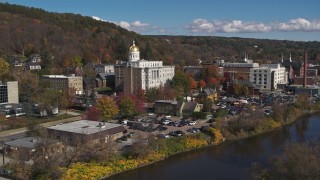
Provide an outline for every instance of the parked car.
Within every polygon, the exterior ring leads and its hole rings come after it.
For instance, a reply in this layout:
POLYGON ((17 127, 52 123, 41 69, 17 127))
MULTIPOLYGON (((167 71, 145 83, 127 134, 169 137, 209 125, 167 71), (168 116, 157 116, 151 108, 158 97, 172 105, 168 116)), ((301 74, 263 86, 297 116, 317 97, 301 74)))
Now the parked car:
POLYGON ((188 132, 195 133, 199 132, 201 131, 197 128, 191 128, 187 130, 188 132))
POLYGON ((166 115, 165 118, 171 118, 171 115, 166 115))
POLYGON ((148 113, 149 116, 154 116, 154 113, 148 113))
POLYGON ((190 126, 194 126, 196 123, 196 121, 191 121, 187 124, 190 126))
POLYGON ((172 121, 167 125, 178 127, 180 122, 176 121, 172 121))
POLYGON ((163 119, 165 120, 161 121, 161 124, 166 125, 168 125, 171 121, 167 119, 163 119))
POLYGON ((215 120, 214 119, 210 119, 206 122, 211 123, 215 122, 215 120))
POLYGON ((177 130, 175 131, 171 131, 169 134, 169 135, 177 137, 184 135, 185 133, 184 134, 181 130, 177 130))
POLYGON ((188 125, 188 122, 183 120, 181 122, 180 120, 178 127, 180 127, 188 125))
POLYGON ((202 126, 198 129, 202 132, 204 132, 210 127, 208 126, 202 126))
POLYGON ((161 138, 165 139, 171 137, 167 134, 161 133, 163 134, 158 134, 158 137, 161 138))
POLYGON ((165 127, 161 125, 160 124, 157 128, 157 130, 162 131, 168 130, 167 129, 167 127, 165 127))

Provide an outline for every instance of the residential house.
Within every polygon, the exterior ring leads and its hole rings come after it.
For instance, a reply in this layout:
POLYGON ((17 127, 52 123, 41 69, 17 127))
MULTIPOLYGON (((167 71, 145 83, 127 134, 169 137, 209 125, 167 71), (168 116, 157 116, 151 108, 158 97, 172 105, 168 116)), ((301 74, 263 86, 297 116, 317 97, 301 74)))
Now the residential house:
POLYGON ((30 55, 27 63, 26 64, 26 69, 29 70, 37 70, 41 69, 41 56, 38 54, 34 54, 30 55))
POLYGON ((14 56, 10 57, 10 60, 13 66, 17 67, 21 67, 25 65, 23 64, 25 64, 19 56, 14 56))
POLYGON ((196 102, 182 102, 178 104, 177 109, 176 116, 190 116, 195 112, 200 112, 201 108, 199 104, 196 102))
POLYGON ((193 112, 199 112, 201 109, 200 105, 196 102, 179 102, 172 100, 159 100, 154 103, 155 113, 160 114, 168 115, 181 116, 188 116, 192 115, 193 112))
POLYGON ((212 101, 214 101, 218 99, 218 94, 216 90, 217 89, 209 88, 203 88, 205 89, 200 89, 198 96, 198 99, 201 101, 205 100, 203 99, 208 99, 212 101))

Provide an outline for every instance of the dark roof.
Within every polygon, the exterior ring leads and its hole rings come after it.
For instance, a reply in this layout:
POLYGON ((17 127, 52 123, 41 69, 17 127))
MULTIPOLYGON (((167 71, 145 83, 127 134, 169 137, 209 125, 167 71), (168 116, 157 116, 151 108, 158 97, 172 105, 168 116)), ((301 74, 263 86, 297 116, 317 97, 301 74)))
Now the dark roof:
POLYGON ((28 62, 27 65, 30 66, 41 66, 41 63, 39 62, 28 62))
POLYGON ((212 95, 215 91, 216 93, 216 90, 211 88, 205 88, 204 90, 203 88, 203 92, 208 96, 212 95))
POLYGON ((301 67, 302 66, 301 62, 291 62, 288 60, 283 60, 285 61, 281 62, 281 65, 287 68, 291 66, 289 65, 291 65, 293 69, 297 69, 301 67))
POLYGON ((228 97, 227 99, 222 99, 219 101, 224 102, 232 102, 230 103, 235 102, 240 100, 232 97, 228 97))
POLYGON ((178 104, 178 102, 173 100, 159 100, 155 101, 155 103, 159 103, 170 104, 178 104))
POLYGON ((94 79, 95 80, 96 79, 88 77, 84 77, 83 80, 84 83, 86 84, 95 83, 94 79))
POLYGON ((24 148, 31 149, 35 148, 40 141, 41 141, 43 140, 37 137, 25 137, 23 138, 17 139, 5 142, 6 145, 13 147, 20 148, 24 148))
POLYGON ((107 80, 106 79, 107 74, 105 73, 98 73, 97 76, 103 80, 107 80))
POLYGON ((184 111, 190 111, 188 112, 192 111, 193 112, 196 107, 198 103, 196 102, 185 102, 182 110, 182 111, 186 112, 184 111))

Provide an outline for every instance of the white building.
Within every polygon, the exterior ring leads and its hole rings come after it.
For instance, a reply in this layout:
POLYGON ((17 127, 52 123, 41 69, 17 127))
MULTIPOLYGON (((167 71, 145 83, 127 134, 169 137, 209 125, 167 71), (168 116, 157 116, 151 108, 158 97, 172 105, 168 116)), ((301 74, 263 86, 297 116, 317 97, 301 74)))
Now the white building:
POLYGON ((136 94, 140 90, 147 90, 151 88, 156 88, 166 84, 166 83, 172 79, 175 73, 175 66, 163 66, 163 61, 154 61, 140 60, 140 53, 139 48, 135 44, 133 40, 133 45, 129 48, 128 61, 124 62, 119 62, 115 67, 115 83, 116 89, 124 92, 124 94, 136 94))
POLYGON ((286 84, 288 81, 287 77, 288 79, 287 73, 285 69, 285 67, 281 67, 280 64, 264 64, 259 67, 251 68, 250 71, 250 77, 249 79, 251 83, 253 83, 256 88, 261 89, 265 89, 270 90, 277 89, 277 84, 286 84))
POLYGON ((4 84, 0 81, 0 104, 14 103, 17 104, 19 103, 19 96, 18 91, 19 93, 18 86, 18 82, 16 81, 10 81, 4 84))

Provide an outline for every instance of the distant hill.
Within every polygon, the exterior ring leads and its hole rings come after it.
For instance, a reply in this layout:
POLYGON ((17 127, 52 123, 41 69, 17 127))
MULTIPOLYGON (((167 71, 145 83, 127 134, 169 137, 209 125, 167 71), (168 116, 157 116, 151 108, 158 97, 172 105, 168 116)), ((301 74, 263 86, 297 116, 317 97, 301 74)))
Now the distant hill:
POLYGON ((266 62, 270 60, 280 60, 282 52, 287 60, 290 52, 293 60, 302 60, 302 55, 304 50, 308 51, 310 59, 314 59, 320 60, 320 42, 303 42, 238 38, 234 38, 195 36, 145 36, 129 31, 111 23, 94 20, 94 19, 76 14, 66 13, 57 13, 47 12, 41 9, 32 8, 4 3, 0 3, 0 56, 6 58, 14 54, 18 54, 27 56, 33 53, 51 53, 54 57, 53 65, 57 67, 70 66, 73 56, 81 56, 84 65, 91 62, 114 63, 117 59, 126 60, 128 48, 134 39, 140 49, 142 58, 150 60, 163 60, 166 64, 189 65, 197 64, 197 59, 208 61, 218 59, 222 59, 232 61, 238 61, 243 59, 245 53, 249 54, 249 58, 259 62, 266 62))

